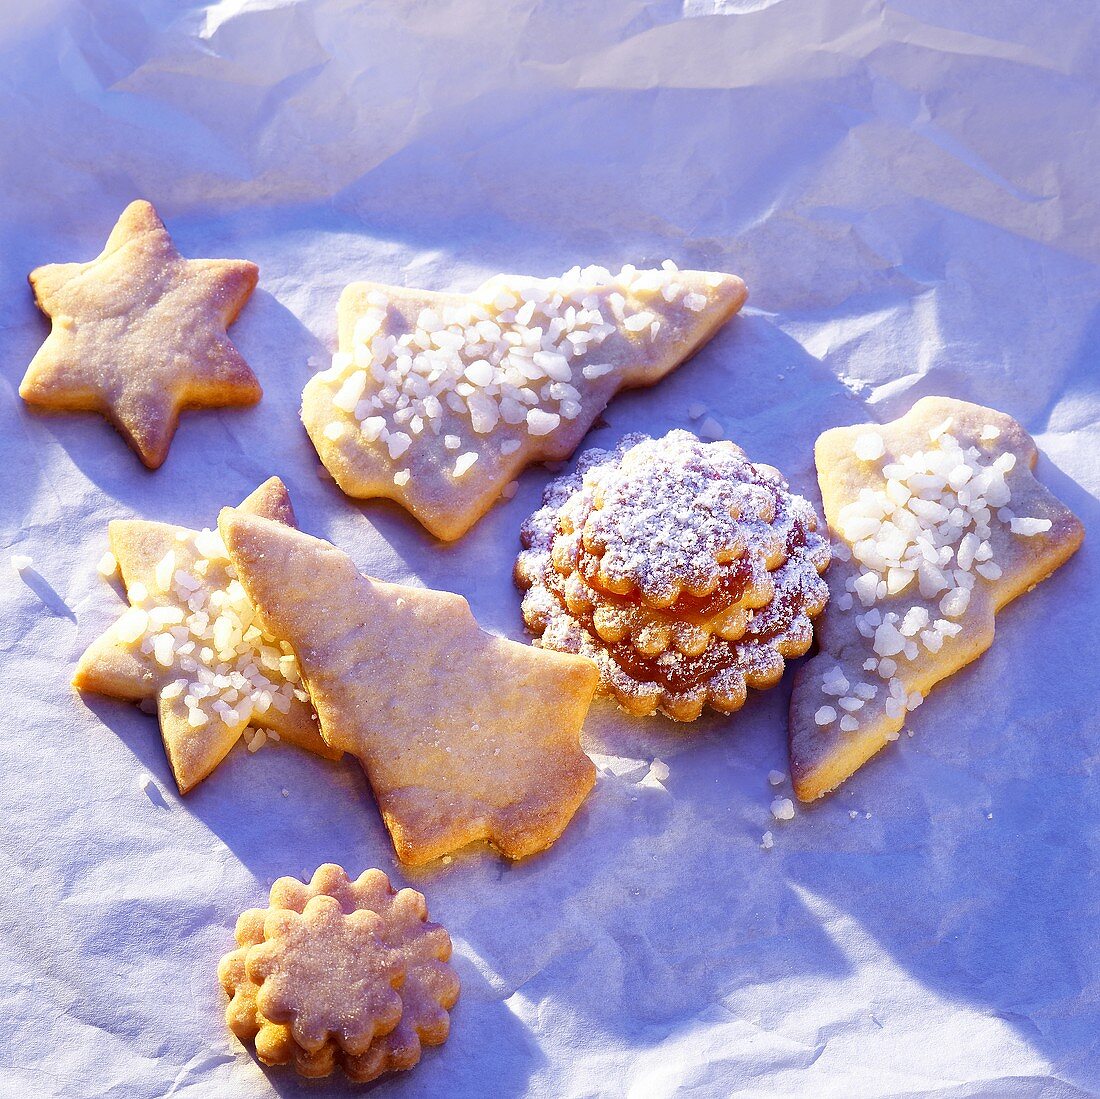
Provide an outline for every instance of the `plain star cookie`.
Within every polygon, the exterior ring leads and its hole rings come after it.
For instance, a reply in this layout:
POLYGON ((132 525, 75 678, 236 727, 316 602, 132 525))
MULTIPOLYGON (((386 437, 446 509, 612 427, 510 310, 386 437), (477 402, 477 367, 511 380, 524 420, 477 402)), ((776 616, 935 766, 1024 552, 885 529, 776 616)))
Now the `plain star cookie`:
POLYGON ((594 784, 594 767, 579 745, 579 733, 599 678, 594 664, 587 659, 543 651, 480 631, 465 599, 455 594, 384 583, 360 574, 349 557, 328 543, 241 510, 225 509, 220 520, 220 530, 241 582, 269 629, 292 645, 328 744, 357 756, 366 772, 400 860, 415 864, 435 859, 477 840, 487 840, 508 857, 519 858, 546 848, 556 840, 594 784))
MULTIPOLYGON (((321 739, 315 714, 301 683, 296 661, 288 645, 266 632, 258 622, 216 530, 193 531, 176 525, 129 519, 109 523, 110 545, 132 606, 81 656, 72 682, 76 688, 127 700, 155 701, 167 757, 181 793, 186 793, 212 772, 250 725, 264 731, 263 737, 286 740, 330 759, 340 755, 321 739)), ((241 511, 293 527, 294 515, 286 488, 279 478, 271 478, 243 502, 241 511)))
POLYGON ((801 801, 811 801, 834 789, 893 739, 933 686, 978 657, 993 642, 996 611, 1059 568, 1076 550, 1084 537, 1081 522, 1032 476, 1038 453, 1031 438, 1015 420, 994 410, 948 398, 930 397, 918 401, 906 416, 885 425, 868 424, 828 430, 816 442, 816 460, 826 516, 834 539, 834 564, 830 574, 832 597, 819 625, 820 652, 797 672, 790 708, 789 747, 794 790, 801 801))
MULTIPOLYGON (((450 1011, 459 997, 459 978, 449 963, 452 942, 444 928, 429 921, 423 894, 409 888, 395 893, 383 871, 370 869, 353 882, 339 866, 327 864, 319 868, 308 885, 293 878, 281 878, 272 885, 269 910, 250 909, 239 918, 236 933, 238 947, 221 960, 218 977, 230 999, 225 1016, 230 1030, 243 1042, 254 1041, 258 1057, 268 1065, 292 1063, 302 1076, 327 1076, 338 1063, 352 1080, 363 1084, 390 1072, 412 1069, 420 1060, 423 1047, 441 1045, 449 1037, 450 1011), (316 1028, 307 1028, 311 1049, 300 1042, 301 1011, 287 1012, 283 1022, 275 1022, 260 1009, 260 1000, 268 1004, 268 992, 249 974, 259 972, 250 966, 253 949, 266 942, 265 929, 270 910, 304 914, 317 897, 330 898, 345 916, 365 911, 378 915, 365 951, 373 964, 365 967, 355 955, 330 962, 331 972, 350 974, 320 988, 321 981, 309 980, 307 989, 298 988, 298 1001, 312 1004, 323 999, 330 1018, 358 1017, 356 1002, 362 982, 377 977, 387 964, 404 974, 397 989, 401 1012, 395 1025, 384 1034, 377 1034, 366 1048, 338 1022, 318 1046, 316 1028)), ((260 960, 258 966, 267 970, 268 963, 260 960)))
POLYGON ((106 416, 149 468, 155 469, 164 462, 182 409, 255 404, 263 394, 257 379, 225 333, 257 286, 258 268, 241 260, 188 260, 180 255, 150 202, 138 201, 129 204, 111 233, 102 254, 88 263, 51 264, 37 268, 28 276, 39 308, 51 319, 51 332, 29 365, 19 391, 26 402, 49 409, 96 411, 106 416))
POLYGON ((828 541, 817 532, 818 520, 809 502, 793 493, 775 468, 753 463, 731 442, 703 443, 687 431, 673 431, 661 439, 629 434, 613 452, 592 449, 581 456, 576 471, 549 484, 541 507, 523 525, 514 579, 524 591, 523 619, 541 647, 590 656, 600 669, 601 689, 633 716, 646 716, 658 709, 675 720, 694 721, 706 706, 729 714, 744 705, 748 690, 773 687, 783 675, 786 659, 804 654, 813 640, 813 619, 824 606, 829 590, 820 575, 829 564, 828 541))
POLYGON ((302 419, 321 459, 345 494, 359 498, 387 497, 401 503, 437 538, 458 539, 494 504, 507 484, 529 463, 567 458, 618 389, 655 384, 699 349, 743 305, 747 289, 737 276, 712 272, 680 271, 668 260, 660 270, 624 268, 616 275, 601 267, 575 268, 558 279, 497 275, 471 294, 447 294, 362 282, 348 285, 339 301, 339 347, 331 368, 309 380, 303 394, 302 419))

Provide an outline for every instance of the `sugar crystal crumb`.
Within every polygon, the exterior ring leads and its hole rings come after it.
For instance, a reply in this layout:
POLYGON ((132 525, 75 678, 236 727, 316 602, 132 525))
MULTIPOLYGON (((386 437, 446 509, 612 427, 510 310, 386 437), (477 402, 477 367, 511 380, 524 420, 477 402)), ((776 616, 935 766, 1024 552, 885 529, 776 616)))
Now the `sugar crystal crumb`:
POLYGON ((885 452, 885 445, 882 436, 873 432, 865 432, 856 438, 853 447, 856 457, 863 461, 873 461, 882 457, 885 452))
POLYGON ((1029 537, 1049 531, 1052 527, 1052 520, 1024 517, 1015 517, 1010 520, 1010 528, 1013 534, 1029 537))
POLYGON ((702 419, 707 413, 707 406, 700 402, 693 402, 687 406, 687 416, 693 420, 702 419))
POLYGON ((17 554, 11 556, 11 564, 16 573, 21 573, 32 567, 33 563, 33 558, 27 555, 17 554))
POLYGON ((668 779, 670 772, 668 765, 659 758, 655 758, 652 762, 649 769, 649 774, 657 781, 663 783, 668 779))
POLYGON ((795 810, 793 802, 790 798, 782 797, 776 797, 771 804, 771 812, 774 818, 779 821, 785 821, 793 819, 795 815, 795 810))
POLYGON ((769 770, 768 779, 770 785, 777 786, 783 783, 785 779, 784 773, 775 769, 769 770))
POLYGON ((996 440, 1001 434, 1000 429, 991 424, 987 424, 983 428, 980 434, 981 441, 986 442, 990 442, 996 440))
POLYGON ((117 571, 117 560, 112 552, 106 551, 101 557, 97 565, 97 570, 103 577, 112 577, 117 571))
POLYGON ((774 846, 774 837, 772 832, 769 830, 764 832, 761 841, 761 847, 765 850, 771 850, 774 846))
POLYGON ((700 424, 698 432, 700 438, 710 442, 721 440, 725 438, 725 429, 713 416, 709 416, 700 424))
POLYGON ((453 472, 454 478, 461 478, 478 460, 479 456, 477 452, 472 451, 461 454, 456 460, 453 472))

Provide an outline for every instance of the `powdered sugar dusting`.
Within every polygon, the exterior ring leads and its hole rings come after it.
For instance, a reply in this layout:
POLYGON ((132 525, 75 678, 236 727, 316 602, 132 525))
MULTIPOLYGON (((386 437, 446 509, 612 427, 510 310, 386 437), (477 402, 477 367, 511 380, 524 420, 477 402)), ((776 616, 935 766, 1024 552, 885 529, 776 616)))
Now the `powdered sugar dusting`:
POLYGON ((603 686, 631 713, 652 713, 656 707, 681 720, 694 719, 706 704, 729 713, 743 705, 746 687, 771 687, 782 675, 785 657, 803 654, 812 642, 812 618, 824 607, 828 590, 820 576, 829 561, 828 542, 817 533, 817 519, 809 502, 791 493, 775 469, 753 465, 732 442, 705 444, 686 431, 675 431, 657 441, 641 435, 626 436, 614 452, 594 450, 582 454, 575 472, 548 485, 543 506, 527 520, 520 535, 526 548, 517 561, 516 579, 527 591, 522 605, 526 622, 546 647, 587 655, 599 664, 603 686), (599 617, 610 603, 632 619, 619 639, 599 617), (670 635, 651 644, 654 622, 670 635), (740 615, 734 628, 724 631, 732 607, 740 615))

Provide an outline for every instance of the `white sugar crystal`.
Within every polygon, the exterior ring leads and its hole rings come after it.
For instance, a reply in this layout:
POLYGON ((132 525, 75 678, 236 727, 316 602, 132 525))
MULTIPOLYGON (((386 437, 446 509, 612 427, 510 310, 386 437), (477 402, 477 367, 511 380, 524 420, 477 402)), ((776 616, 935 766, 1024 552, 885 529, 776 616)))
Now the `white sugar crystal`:
POLYGON ((466 368, 464 377, 475 386, 484 387, 492 384, 494 371, 492 364, 484 359, 477 359, 466 368))
POLYGON ((830 706, 821 706, 815 713, 814 718, 817 725, 821 726, 825 726, 836 720, 837 710, 830 706))
POLYGON ((775 786, 781 785, 784 781, 786 776, 780 771, 775 769, 769 770, 768 781, 770 785, 775 786))
POLYGON ((384 418, 380 416, 370 416, 362 421, 360 427, 361 435, 366 442, 372 442, 378 439, 386 428, 386 422, 384 418))
POLYGON ((874 603, 877 597, 878 579, 874 573, 868 572, 862 574, 855 582, 855 592, 864 606, 869 606, 874 603))
POLYGON ((332 400, 335 406, 345 412, 352 414, 362 396, 367 383, 367 375, 365 371, 361 370, 355 372, 345 380, 332 400))
POLYGON ((965 613, 970 601, 970 592, 966 588, 956 587, 943 596, 939 604, 940 612, 949 618, 956 618, 965 613))
POLYGON ((824 693, 839 696, 845 694, 849 689, 850 683, 841 670, 839 666, 834 666, 824 675, 822 683, 822 689, 824 693))
POLYGON ((594 380, 612 372, 614 369, 614 365, 610 363, 596 363, 587 365, 582 368, 582 373, 585 378, 589 380, 594 380))
POLYGON ((900 632, 907 637, 912 637, 920 630, 926 627, 931 619, 927 609, 921 606, 914 606, 907 611, 900 626, 900 632))
POLYGON ((658 782, 664 783, 668 778, 670 773, 668 765, 662 759, 656 758, 651 763, 648 773, 658 782))
POLYGON ((865 432, 857 436, 853 445, 853 450, 857 458, 863 461, 873 461, 882 457, 885 452, 884 440, 880 434, 873 432, 865 432))
POLYGON ((1029 537, 1049 531, 1052 527, 1052 520, 1046 519, 1021 517, 1011 519, 1010 526, 1012 533, 1029 537))
POLYGON ((849 713, 857 711, 862 708, 865 704, 864 700, 849 696, 840 698, 839 703, 840 707, 849 713))
POLYGON ((992 561, 987 561, 976 566, 977 573, 986 579, 992 581, 999 579, 1002 575, 1002 570, 999 565, 992 561))
POLYGON ((691 311, 698 312, 705 308, 707 303, 707 299, 705 295, 695 292, 684 295, 683 302, 684 306, 691 311))
POLYGON ((847 714, 841 718, 839 725, 842 731, 847 732, 853 732, 857 730, 859 726, 858 720, 850 714, 847 714))
POLYGON ((704 440, 714 442, 725 438, 725 430, 721 424, 712 416, 707 416, 700 425, 698 431, 699 437, 704 440))
POLYGON ((528 432, 534 436, 544 436, 555 430, 559 426, 560 418, 559 414, 547 412, 539 408, 533 408, 528 411, 526 417, 528 432))
POLYGON ((982 429, 980 436, 981 441, 986 442, 990 442, 996 440, 1001 434, 1000 429, 991 424, 987 424, 982 429))
POLYGON ((457 450, 461 445, 461 440, 459 436, 449 434, 444 437, 444 445, 447 450, 457 450))
POLYGON ((795 808, 793 802, 790 798, 782 797, 776 797, 771 804, 771 812, 773 817, 778 821, 785 821, 793 819, 795 815, 795 808))
POLYGON ((393 478, 394 483, 400 487, 402 487, 408 484, 411 478, 411 473, 409 469, 402 469, 394 473, 393 478))
POLYGON ((772 832, 769 830, 764 832, 761 841, 761 847, 765 850, 771 850, 774 846, 774 837, 772 832))
POLYGON ((695 420, 703 418, 708 412, 707 406, 700 402, 691 402, 687 407, 687 416, 691 419, 695 420))
POLYGON ((171 588, 176 559, 174 551, 170 551, 159 561, 154 570, 154 581, 158 589, 162 592, 166 592, 171 588))
POLYGON ((852 607, 854 602, 853 597, 850 593, 845 592, 837 598, 837 605, 840 610, 845 611, 850 610, 852 607))
POLYGON ((873 650, 881 657, 891 657, 901 652, 905 645, 905 638, 895 626, 888 622, 884 622, 875 629, 873 650))
POLYGON ((117 571, 118 566, 116 558, 112 552, 108 551, 101 556, 97 566, 97 571, 105 577, 113 576, 117 571))
POLYGON ((889 658, 883 658, 878 663, 878 674, 884 679, 889 679, 893 677, 897 670, 897 662, 889 658))
POLYGON ((124 643, 131 644, 143 637, 148 625, 148 614, 140 608, 132 607, 122 614, 115 626, 115 630, 119 637, 124 643))
POLYGON ((410 436, 403 432, 392 432, 387 439, 387 444, 389 455, 391 459, 397 459, 407 451, 411 444, 411 440, 410 436))
POLYGON ((475 452, 466 452, 459 456, 455 463, 452 475, 456 478, 462 477, 477 461, 480 456, 475 452))
POLYGON ((324 437, 332 441, 337 441, 343 437, 347 432, 347 426, 343 423, 336 420, 325 425, 323 431, 324 437))

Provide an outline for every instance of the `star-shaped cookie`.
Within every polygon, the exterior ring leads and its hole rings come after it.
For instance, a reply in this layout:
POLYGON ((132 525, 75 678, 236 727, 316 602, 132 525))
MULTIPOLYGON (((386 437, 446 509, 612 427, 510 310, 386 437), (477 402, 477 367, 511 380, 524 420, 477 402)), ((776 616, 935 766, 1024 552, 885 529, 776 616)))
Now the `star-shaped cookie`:
MULTIPOLYGON (((265 631, 243 591, 216 531, 197 532, 169 524, 139 520, 120 520, 109 523, 110 542, 132 607, 83 653, 73 678, 74 687, 132 701, 156 700, 165 750, 180 792, 186 793, 213 771, 249 725, 273 731, 277 737, 331 759, 340 755, 323 741, 289 647, 265 631)), ((272 477, 242 503, 241 513, 261 515, 278 524, 294 525, 294 515, 284 483, 272 477)))
POLYGON ((887 424, 866 424, 828 430, 817 439, 815 455, 825 512, 834 541, 833 563, 828 576, 832 596, 818 624, 820 652, 797 672, 790 707, 789 746, 793 785, 798 798, 809 802, 831 791, 894 739, 932 687, 980 656, 993 642, 996 612, 1059 568, 1082 544, 1082 523, 1033 475, 1038 453, 1030 436, 1013 418, 992 409, 944 397, 925 397, 904 416, 887 424))
POLYGON ((579 732, 599 679, 595 664, 586 658, 541 650, 482 632, 460 595, 380 582, 360 574, 351 559, 331 544, 241 510, 225 509, 219 527, 242 584, 268 627, 292 645, 328 744, 356 755, 367 773, 399 857, 410 864, 424 863, 484 838, 510 858, 519 858, 543 849, 556 840, 594 783, 594 766, 579 746, 579 732))
POLYGON ((46 264, 28 276, 39 308, 51 319, 51 332, 30 363, 19 393, 30 404, 57 410, 99 411, 114 425, 149 469, 158 468, 164 461, 182 409, 255 404, 262 394, 257 378, 225 334, 256 286, 259 269, 251 262, 236 260, 188 260, 180 255, 151 203, 136 200, 125 209, 100 255, 87 263, 46 264))
POLYGON ((508 483, 530 462, 567 459, 618 389, 654 384, 692 355, 741 307, 747 295, 743 281, 731 274, 679 270, 668 262, 657 270, 577 268, 556 279, 498 275, 470 294, 438 293, 359 281, 347 286, 338 302, 339 348, 331 367, 306 383, 301 416, 321 459, 343 491, 352 497, 396 499, 436 536, 447 541, 460 537, 492 506, 508 483))

